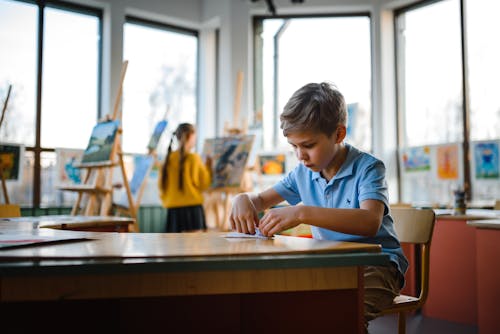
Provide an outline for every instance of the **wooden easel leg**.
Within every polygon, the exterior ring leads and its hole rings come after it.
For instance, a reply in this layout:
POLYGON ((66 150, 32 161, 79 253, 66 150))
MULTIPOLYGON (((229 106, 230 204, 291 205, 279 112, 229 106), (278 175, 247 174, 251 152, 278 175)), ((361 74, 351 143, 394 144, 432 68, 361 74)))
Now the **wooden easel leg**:
POLYGON ((3 171, 0 170, 0 173, 2 173, 1 178, 2 187, 5 203, 6 204, 10 204, 10 202, 6 185, 6 182, 3 175, 3 171))
POLYGON ((82 198, 83 195, 80 191, 77 195, 77 198, 75 204, 73 206, 71 213, 71 215, 77 215, 82 198))

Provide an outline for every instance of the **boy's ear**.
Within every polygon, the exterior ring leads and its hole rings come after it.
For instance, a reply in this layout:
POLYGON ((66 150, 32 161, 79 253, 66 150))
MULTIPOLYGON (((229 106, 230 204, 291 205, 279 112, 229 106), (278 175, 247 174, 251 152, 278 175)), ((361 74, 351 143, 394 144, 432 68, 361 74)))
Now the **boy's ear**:
POLYGON ((337 129, 337 134, 336 143, 340 143, 345 139, 346 135, 346 126, 344 125, 339 125, 337 129))

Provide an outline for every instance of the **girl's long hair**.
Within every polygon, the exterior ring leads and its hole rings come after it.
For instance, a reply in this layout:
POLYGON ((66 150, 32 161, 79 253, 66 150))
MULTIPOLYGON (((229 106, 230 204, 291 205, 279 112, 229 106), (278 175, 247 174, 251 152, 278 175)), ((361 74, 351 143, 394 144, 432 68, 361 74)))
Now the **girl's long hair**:
POLYGON ((162 188, 165 189, 167 188, 167 179, 168 175, 167 168, 172 148, 174 135, 177 139, 180 155, 179 153, 179 171, 178 186, 181 191, 183 190, 183 185, 184 165, 186 156, 185 147, 186 140, 196 131, 193 125, 189 123, 181 123, 173 134, 171 138, 170 143, 168 147, 166 156, 161 172, 162 184, 162 188))

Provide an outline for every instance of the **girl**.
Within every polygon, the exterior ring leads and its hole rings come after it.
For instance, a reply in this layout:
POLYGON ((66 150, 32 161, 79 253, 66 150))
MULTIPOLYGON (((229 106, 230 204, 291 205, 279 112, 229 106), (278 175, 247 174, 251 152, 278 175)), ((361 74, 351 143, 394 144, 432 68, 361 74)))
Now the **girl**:
POLYGON ((198 230, 206 230, 206 226, 204 210, 202 205, 203 201, 203 197, 202 192, 210 186, 211 182, 211 160, 209 157, 204 165, 201 158, 198 154, 191 152, 195 145, 196 141, 196 134, 194 126, 188 123, 181 123, 174 133, 170 142, 165 160, 162 166, 158 184, 160 197, 163 206, 167 209, 166 232, 178 232, 198 230), (172 144, 175 135, 178 143, 178 149, 172 152, 172 144))

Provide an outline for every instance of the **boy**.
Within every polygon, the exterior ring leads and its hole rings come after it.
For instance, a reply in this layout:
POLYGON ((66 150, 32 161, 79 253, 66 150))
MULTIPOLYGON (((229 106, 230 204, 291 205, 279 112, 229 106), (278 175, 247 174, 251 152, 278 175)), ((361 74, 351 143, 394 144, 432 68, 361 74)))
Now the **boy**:
POLYGON ((303 223, 311 225, 313 238, 318 239, 382 244, 382 251, 390 255, 390 266, 369 266, 365 268, 365 321, 373 320, 381 309, 390 305, 399 292, 404 283, 404 277, 408 264, 396 235, 389 209, 387 188, 385 178, 385 166, 380 160, 345 143, 347 116, 346 105, 342 94, 334 87, 327 83, 310 83, 296 91, 286 105, 280 117, 283 133, 293 148, 301 163, 282 180, 273 187, 258 194, 243 193, 234 198, 230 218, 231 227, 239 232, 254 234, 257 226, 263 235, 270 236, 303 223), (281 203, 284 199, 292 206, 270 209, 259 221, 257 213, 281 203), (304 205, 296 205, 300 202, 304 205))

